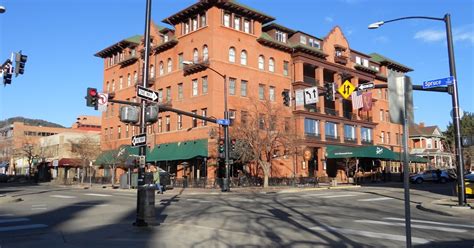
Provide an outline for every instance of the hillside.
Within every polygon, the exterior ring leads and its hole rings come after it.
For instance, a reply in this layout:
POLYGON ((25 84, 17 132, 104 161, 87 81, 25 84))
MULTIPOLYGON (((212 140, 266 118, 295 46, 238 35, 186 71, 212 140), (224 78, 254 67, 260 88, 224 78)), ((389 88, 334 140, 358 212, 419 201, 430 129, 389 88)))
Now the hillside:
POLYGON ((55 123, 49 122, 44 120, 36 119, 32 119, 21 117, 13 117, 5 120, 0 121, 0 128, 4 127, 5 126, 14 122, 23 122, 26 124, 34 126, 54 127, 57 127, 64 128, 63 126, 55 123))

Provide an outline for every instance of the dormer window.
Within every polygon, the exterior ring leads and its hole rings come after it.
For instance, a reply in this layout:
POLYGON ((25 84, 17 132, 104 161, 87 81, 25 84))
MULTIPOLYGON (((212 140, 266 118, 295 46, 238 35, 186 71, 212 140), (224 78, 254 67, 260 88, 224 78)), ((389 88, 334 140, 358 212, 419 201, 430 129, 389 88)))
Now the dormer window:
POLYGON ((277 37, 275 37, 277 41, 281 42, 286 43, 286 39, 287 35, 286 33, 280 31, 276 31, 275 36, 277 37))
POLYGON ((307 44, 307 40, 305 36, 300 36, 300 43, 306 45, 307 44))
POLYGON ((224 21, 223 19, 224 23, 225 28, 226 27, 230 27, 230 15, 231 17, 230 13, 224 13, 224 21))
POLYGON ((320 49, 320 44, 316 39, 310 38, 309 38, 309 44, 312 48, 313 47, 320 49))

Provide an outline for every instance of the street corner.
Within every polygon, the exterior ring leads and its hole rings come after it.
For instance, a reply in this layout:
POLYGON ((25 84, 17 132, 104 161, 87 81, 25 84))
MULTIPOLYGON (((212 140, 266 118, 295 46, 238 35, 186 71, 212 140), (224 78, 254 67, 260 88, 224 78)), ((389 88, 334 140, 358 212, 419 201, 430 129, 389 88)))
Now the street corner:
POLYGON ((459 206, 457 200, 449 199, 439 199, 441 200, 436 200, 429 202, 423 202, 417 205, 418 209, 438 214, 442 215, 459 217, 463 217, 474 218, 474 210, 473 205, 468 203, 466 206, 459 206))
POLYGON ((0 205, 3 204, 11 203, 16 202, 23 201, 23 199, 19 197, 14 197, 6 195, 0 195, 0 205))

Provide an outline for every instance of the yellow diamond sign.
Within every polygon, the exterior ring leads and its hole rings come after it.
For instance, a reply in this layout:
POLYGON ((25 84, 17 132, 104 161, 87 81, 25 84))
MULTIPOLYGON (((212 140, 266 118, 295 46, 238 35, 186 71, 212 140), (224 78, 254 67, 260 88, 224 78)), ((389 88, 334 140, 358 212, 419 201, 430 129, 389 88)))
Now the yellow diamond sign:
POLYGON ((338 88, 338 92, 346 99, 350 98, 349 97, 355 89, 355 86, 352 84, 347 80, 338 88))

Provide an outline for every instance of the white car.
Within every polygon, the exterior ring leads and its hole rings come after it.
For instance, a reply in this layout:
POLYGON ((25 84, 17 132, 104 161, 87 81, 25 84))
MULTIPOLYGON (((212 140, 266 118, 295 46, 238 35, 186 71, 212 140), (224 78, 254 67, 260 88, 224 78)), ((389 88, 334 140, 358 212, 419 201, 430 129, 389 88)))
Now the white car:
POLYGON ((437 174, 437 170, 427 170, 410 176, 410 181, 416 183, 420 184, 424 182, 425 181, 438 181, 438 179, 440 183, 445 183, 449 181, 450 177, 447 171, 445 170, 441 170, 441 174, 439 180, 437 174))

